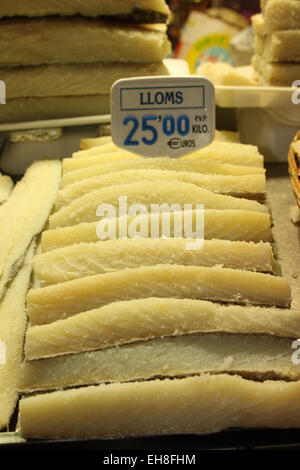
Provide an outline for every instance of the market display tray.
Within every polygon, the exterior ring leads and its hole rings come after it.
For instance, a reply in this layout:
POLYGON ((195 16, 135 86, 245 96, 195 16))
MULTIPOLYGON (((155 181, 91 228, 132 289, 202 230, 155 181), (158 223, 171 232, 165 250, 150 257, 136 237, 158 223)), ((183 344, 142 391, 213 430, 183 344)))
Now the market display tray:
POLYGON ((297 88, 288 87, 262 86, 226 86, 216 85, 215 89, 216 105, 223 108, 287 108, 294 109, 297 107, 297 103, 299 96, 299 90, 297 93, 297 88))
MULTIPOLYGON (((255 449, 268 450, 276 449, 281 450, 300 450, 300 429, 230 429, 219 433, 204 435, 184 435, 113 439, 71 440, 41 440, 33 439, 25 440, 17 433, 0 433, 0 449, 31 450, 79 450, 92 450, 111 451, 118 450, 163 449, 174 450, 178 449, 219 450, 255 449)), ((283 276, 287 278, 291 285, 293 299, 291 308, 300 313, 300 227, 292 223, 289 216, 290 209, 295 205, 295 200, 291 186, 291 181, 288 171, 288 164, 266 164, 267 172, 267 193, 273 221, 272 229, 274 240, 274 248, 277 253, 283 276)), ((17 413, 15 417, 17 422, 17 413)))
MULTIPOLYGON (((210 450, 225 450, 229 451, 242 450, 300 450, 300 430, 274 429, 230 429, 218 433, 206 435, 193 435, 156 436, 113 439, 102 439, 76 440, 72 439, 68 440, 63 439, 59 440, 36 440, 32 439, 25 442, 16 442, 0 444, 0 452, 3 450, 31 450, 35 451, 62 450, 93 450, 113 452, 115 451, 152 450, 170 451, 195 450, 201 451, 210 450)), ((15 435, 15 439, 20 439, 19 435, 15 435)))

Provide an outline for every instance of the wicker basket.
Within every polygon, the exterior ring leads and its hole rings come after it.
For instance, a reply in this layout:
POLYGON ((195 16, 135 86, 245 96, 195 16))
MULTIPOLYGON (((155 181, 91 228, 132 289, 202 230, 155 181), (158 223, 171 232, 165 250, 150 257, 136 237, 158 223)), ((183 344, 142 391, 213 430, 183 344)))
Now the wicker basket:
MULTIPOLYGON (((300 155, 297 156, 291 144, 290 147, 288 157, 289 168, 289 172, 291 176, 292 187, 299 207, 300 209, 300 155)), ((300 140, 300 132, 299 130, 293 141, 294 142, 300 140)))

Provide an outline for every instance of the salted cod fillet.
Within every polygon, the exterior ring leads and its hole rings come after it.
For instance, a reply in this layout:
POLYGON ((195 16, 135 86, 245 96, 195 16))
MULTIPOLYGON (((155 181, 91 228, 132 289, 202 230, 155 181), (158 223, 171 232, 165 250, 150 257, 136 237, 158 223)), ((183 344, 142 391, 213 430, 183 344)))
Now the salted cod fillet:
POLYGON ((215 130, 215 140, 218 141, 225 142, 240 143, 240 137, 239 132, 233 131, 215 130))
POLYGON ((100 136, 102 137, 90 138, 85 138, 80 140, 80 151, 76 153, 78 153, 81 151, 87 150, 94 147, 103 145, 110 144, 112 143, 112 139, 111 136, 100 136))
POLYGON ((300 4, 298 1, 290 0, 269 0, 264 8, 263 13, 259 15, 263 21, 263 33, 271 33, 280 30, 284 30, 299 29, 300 19, 300 4))
POLYGON ((13 183, 12 179, 8 176, 0 174, 0 204, 1 204, 6 201, 11 193, 13 187, 13 183))
POLYGON ((130 160, 95 165, 65 173, 63 177, 62 185, 65 186, 87 178, 104 175, 108 173, 133 169, 154 169, 180 171, 187 171, 205 174, 234 175, 265 175, 265 169, 256 167, 248 167, 211 162, 183 159, 181 158, 177 159, 167 158, 141 158, 130 160))
MULTIPOLYGON (((221 162, 236 164, 243 166, 263 166, 263 157, 259 152, 257 146, 242 144, 236 141, 232 142, 229 141, 234 138, 230 136, 224 136, 220 131, 211 144, 204 148, 193 151, 186 155, 179 157, 180 159, 193 158, 207 160, 221 158, 221 162), (225 140, 217 140, 221 138, 225 140)), ((84 157, 95 157, 109 150, 114 151, 123 151, 112 142, 112 140, 101 142, 100 139, 90 139, 99 143, 98 145, 84 150, 80 150, 72 154, 73 159, 81 159, 84 157)))
MULTIPOLYGON (((72 158, 76 159, 84 157, 93 156, 108 152, 109 151, 121 151, 121 149, 112 143, 112 139, 111 136, 101 136, 103 137, 82 139, 80 145, 80 150, 72 154, 72 158)), ((226 143, 241 144, 239 140, 239 135, 237 132, 225 131, 219 131, 215 130, 215 138, 213 142, 219 143, 221 142, 226 143)), ((234 146, 233 149, 237 152, 239 150, 246 151, 246 154, 256 156, 258 164, 258 166, 261 166, 261 160, 260 155, 256 146, 242 144, 242 148, 234 146)), ((190 156, 196 157, 199 151, 202 156, 201 149, 180 158, 187 158, 190 156)), ((229 158, 233 158, 230 153, 228 147, 225 147, 225 151, 229 158)), ((243 160, 237 154, 236 157, 240 162, 241 166, 243 164, 243 160)), ((210 148, 208 155, 212 154, 211 150, 210 148)), ((244 165, 248 167, 253 165, 244 165)), ((218 148, 222 151, 222 149, 218 148)), ((127 152, 133 154, 131 152, 127 152)))
MULTIPOLYGON (((208 209, 204 211, 204 239, 226 239, 234 241, 252 241, 257 242, 262 241, 266 242, 272 240, 271 225, 270 215, 266 213, 241 210, 214 210, 208 209)), ((84 242, 96 242, 100 240, 97 234, 98 221, 89 223, 83 223, 73 226, 53 229, 43 231, 41 238, 41 246, 42 252, 46 252, 58 248, 84 242)), ((147 225, 148 229, 147 237, 158 238, 166 235, 176 238, 181 238, 184 234, 177 234, 174 228, 174 212, 170 212, 168 217, 170 217, 170 233, 165 231, 163 221, 166 214, 159 213, 158 228, 157 234, 153 233, 151 215, 143 215, 136 217, 121 217, 116 219, 116 238, 120 237, 120 225, 124 226, 127 220, 127 231, 124 235, 129 236, 128 231, 132 224, 137 228, 137 222, 143 226, 147 225)), ((195 233, 196 225, 196 210, 175 213, 175 220, 182 220, 182 227, 186 219, 189 226, 195 233)), ((154 222, 158 221, 155 217, 154 222)))
POLYGON ((24 259, 25 253, 33 238, 42 231, 46 223, 53 205, 55 197, 59 187, 61 176, 61 162, 57 160, 48 161, 35 161, 27 170, 23 178, 15 186, 9 199, 0 208, 1 234, 0 259, 0 298, 4 293, 7 285, 17 272, 24 259))
POLYGON ((224 305, 213 302, 193 299, 158 298, 146 298, 127 301, 115 302, 99 308, 77 314, 63 320, 58 320, 50 324, 32 326, 27 330, 25 345, 25 359, 31 360, 43 357, 49 357, 95 350, 158 337, 172 336, 195 332, 258 333, 294 338, 299 338, 300 334, 299 317, 298 312, 285 309, 270 307, 230 305, 224 305))
POLYGON ((70 117, 89 116, 110 114, 110 94, 104 94, 102 95, 67 96, 35 98, 19 98, 7 100, 5 106, 0 107, 0 122, 4 123, 15 122, 31 121, 47 119, 56 119, 70 117))
POLYGON ((18 388, 20 368, 23 357, 23 346, 27 320, 25 309, 25 304, 27 292, 29 288, 30 280, 32 269, 32 260, 34 255, 35 245, 33 241, 26 255, 24 263, 22 267, 8 288, 5 296, 0 304, 0 342, 5 348, 5 359, 4 363, 0 362, 0 430, 8 427, 10 420, 18 399, 18 388))
POLYGON ((100 142, 103 138, 103 137, 93 139, 89 139, 83 140, 84 142, 89 141, 96 141, 98 145, 86 149, 73 152, 72 157, 74 159, 91 156, 100 155, 111 152, 111 153, 116 152, 122 152, 126 154, 129 154, 137 156, 131 152, 121 149, 114 144, 113 144, 110 135, 108 138, 106 135, 105 139, 109 139, 108 141, 104 140, 103 142, 100 142), (98 144, 98 139, 99 139, 99 143, 98 144))
POLYGON ((80 181, 69 185, 61 189, 58 193, 55 202, 55 209, 57 210, 69 204, 74 200, 90 191, 104 187, 127 183, 132 183, 140 181, 155 181, 159 180, 184 182, 194 184, 205 189, 222 194, 232 195, 238 197, 243 197, 251 199, 263 200, 265 196, 265 175, 242 175, 238 176, 224 175, 210 175, 185 171, 157 170, 152 169, 146 170, 140 170, 126 170, 114 172, 80 181))
MULTIPOLYGON (((104 164, 116 161, 142 159, 142 157, 133 154, 129 152, 120 150, 121 149, 115 150, 109 149, 108 151, 104 150, 101 154, 97 156, 97 164, 104 164)), ((69 172, 68 168, 72 162, 79 162, 79 159, 66 158, 62 161, 63 171, 65 173, 69 172)), ((74 169, 79 169, 85 167, 85 165, 77 165, 74 169)), ((86 160, 87 157, 80 159, 80 160, 86 160)))
POLYGON ((203 434, 215 432, 232 427, 300 428, 300 406, 298 398, 300 393, 300 381, 293 382, 275 381, 256 382, 227 374, 213 375, 180 379, 171 379, 93 386, 64 391, 59 391, 22 398, 20 402, 20 413, 21 435, 28 437, 53 438, 81 438, 110 437, 175 434, 203 434))
POLYGON ((72 18, 62 17, 49 17, 37 19, 21 18, 5 19, 1 20, 1 30, 0 43, 1 57, 0 62, 1 66, 22 66, 48 64, 57 64, 74 63, 78 64, 103 62, 138 63, 153 63, 162 61, 171 51, 171 46, 165 30, 153 29, 137 25, 103 21, 99 19, 90 19, 77 16, 72 18))
POLYGON ((125 77, 131 78, 133 77, 150 76, 169 75, 168 68, 161 62, 149 64, 116 63, 70 64, 59 64, 32 66, 25 66, 16 70, 12 67, 1 67, 1 78, 6 84, 7 93, 6 97, 8 100, 17 98, 36 97, 43 97, 93 95, 109 95, 112 86, 114 82, 125 77))
POLYGON ((260 75, 260 80, 267 84, 271 85, 280 86, 288 86, 290 87, 294 80, 297 80, 300 75, 300 63, 273 63, 264 61, 261 57, 257 55, 252 55, 252 64, 254 68, 260 75))
POLYGON ((265 36, 255 36, 255 48, 256 54, 261 55, 263 59, 269 62, 300 62, 300 44, 299 40, 300 36, 300 31, 298 28, 297 30, 277 31, 272 33, 265 36))
POLYGON ((28 315, 32 324, 44 324, 105 305, 112 302, 137 298, 158 297, 193 298, 223 301, 227 302, 289 307, 291 302, 291 291, 289 283, 282 277, 236 269, 216 267, 202 267, 171 265, 163 265, 149 266, 90 276, 29 291, 27 298, 28 315))
MULTIPOLYGON (((258 151, 257 147, 238 143, 234 143, 213 141, 209 146, 189 154, 180 158, 182 159, 202 161, 206 161, 244 166, 257 167, 263 168, 263 156, 258 151)), ((91 150, 89 155, 77 157, 70 159, 64 159, 63 164, 63 168, 64 172, 72 171, 89 166, 101 163, 101 155, 103 151, 103 146, 92 149, 91 150), (98 153, 92 154, 97 151, 95 150, 98 149, 98 153)))
MULTIPOLYGON (((99 220, 100 213, 98 211, 99 206, 109 204, 114 213, 107 216, 109 217, 123 215, 123 209, 129 216, 136 215, 130 213, 130 205, 142 204, 148 212, 158 212, 188 209, 197 209, 196 204, 203 204, 205 209, 217 209, 246 210, 258 212, 267 212, 267 207, 257 201, 234 197, 226 195, 217 194, 189 183, 177 182, 175 186, 173 182, 161 180, 154 181, 148 181, 117 185, 94 190, 78 198, 49 217, 49 229, 74 225, 84 222, 93 222, 99 220)), ((137 205, 132 208, 137 210, 137 205)), ((142 210, 140 205, 139 211, 142 210)))
POLYGON ((54 15, 70 16, 79 15, 90 17, 95 17, 103 15, 112 16, 125 14, 130 15, 134 14, 136 10, 143 13, 156 13, 162 15, 162 17, 168 17, 169 11, 165 0, 131 0, 130 2, 122 0, 115 0, 112 2, 105 0, 64 0, 63 2, 55 0, 26 0, 26 3, 22 0, 14 0, 13 4, 10 0, 2 0, 0 6, 0 17, 12 17, 16 16, 39 17, 54 15))
POLYGON ((300 380, 300 365, 295 365, 291 360, 291 339, 274 337, 265 335, 225 334, 217 334, 207 333, 198 335, 189 335, 155 339, 134 344, 100 350, 24 362, 21 367, 19 390, 23 392, 43 391, 104 383, 123 382, 152 379, 158 377, 179 377, 209 373, 226 373, 237 374, 248 377, 300 380))
POLYGON ((220 265, 226 268, 234 268, 264 272, 273 272, 275 265, 271 245, 264 243, 235 242, 222 240, 205 240, 201 249, 188 251, 187 247, 189 242, 196 243, 191 239, 163 238, 158 239, 132 238, 130 239, 121 239, 107 240, 104 244, 101 240, 96 243, 83 243, 61 248, 36 256, 34 262, 34 271, 40 281, 41 287, 97 274, 117 271, 127 268, 135 268, 141 266, 149 266, 159 264, 169 264, 203 266, 211 266, 220 265))
POLYGON ((182 157, 180 158, 189 160, 191 159, 213 161, 244 166, 263 167, 264 161, 264 157, 259 152, 257 147, 253 145, 248 145, 240 143, 214 141, 210 145, 182 157))
MULTIPOLYGON (((220 153, 224 155, 218 156, 230 164, 228 160, 232 159, 237 164, 248 166, 256 166, 252 163, 257 163, 257 166, 262 166, 263 160, 263 156, 258 151, 258 147, 251 145, 241 144, 238 139, 238 132, 222 131, 215 131, 215 139, 209 146, 190 153, 180 158, 194 158, 203 157, 204 160, 217 157, 214 153, 220 153), (245 164, 242 155, 245 155, 245 164)), ((121 151, 112 141, 111 136, 106 136, 103 141, 103 137, 92 139, 84 139, 81 141, 86 148, 73 153, 72 156, 75 159, 91 156, 97 156, 108 150, 121 151)))
MULTIPOLYGON (((102 136, 97 138, 91 138, 81 139, 80 144, 80 149, 81 151, 91 149, 91 148, 107 144, 112 142, 111 136, 102 136)), ((220 141, 227 142, 240 143, 240 138, 238 132, 229 131, 225 131, 215 130, 215 140, 220 141)), ((78 153, 81 154, 80 150, 78 153)))

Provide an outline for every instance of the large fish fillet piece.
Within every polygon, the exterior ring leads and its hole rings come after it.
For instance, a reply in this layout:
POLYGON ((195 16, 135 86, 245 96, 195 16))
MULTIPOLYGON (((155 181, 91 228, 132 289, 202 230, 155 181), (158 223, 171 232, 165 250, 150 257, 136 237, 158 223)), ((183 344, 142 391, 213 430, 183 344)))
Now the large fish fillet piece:
POLYGON ((170 264, 202 266, 211 266, 220 265, 227 268, 234 268, 265 272, 274 272, 274 262, 271 244, 261 243, 257 244, 253 243, 218 240, 205 240, 202 249, 188 251, 188 244, 196 241, 188 239, 166 238, 158 239, 132 238, 130 239, 121 239, 107 240, 104 244, 101 240, 96 243, 83 243, 53 250, 35 257, 34 264, 34 270, 42 286, 54 284, 92 275, 121 270, 127 268, 133 268, 141 266, 149 266, 159 264, 170 264))
MULTIPOLYGON (((205 209, 219 209, 245 210, 259 212, 267 212, 267 207, 256 201, 224 195, 214 193, 210 191, 189 183, 176 182, 176 185, 172 182, 161 179, 154 181, 148 181, 117 185, 94 190, 78 198, 67 206, 63 207, 49 218, 49 229, 74 225, 84 222, 93 222, 99 220, 98 206, 109 204, 114 210, 114 216, 122 215, 121 213, 126 206, 125 212, 130 216, 135 214, 130 214, 130 206, 134 204, 143 204, 148 212, 153 211, 159 212, 189 209, 196 209, 196 204, 203 204, 205 209), (124 203, 120 207, 120 197, 124 203), (190 205, 193 207, 186 207, 190 205)), ((139 207, 138 211, 143 210, 139 207)), ((112 217, 111 213, 108 217, 112 217)))
MULTIPOLYGON (((30 360, 86 351, 90 351, 133 342, 168 336, 176 336, 192 332, 258 333, 296 338, 300 336, 299 314, 295 311, 271 307, 224 305, 213 302, 193 299, 158 298, 147 298, 128 301, 115 302, 93 310, 80 313, 65 319, 56 321, 50 324, 32 326, 27 330, 25 345, 25 359, 30 360)), ((290 342, 288 351, 292 352, 290 342)))
POLYGON ((264 60, 268 62, 299 62, 300 58, 300 47, 299 43, 300 33, 299 29, 290 30, 276 31, 268 35, 256 36, 255 39, 255 50, 256 54, 261 55, 264 60))
POLYGON ((256 34, 265 34, 283 30, 299 29, 300 15, 300 4, 298 1, 290 0, 270 0, 265 2, 261 2, 261 5, 263 14, 256 14, 251 18, 255 35, 256 34))
MULTIPOLYGON (((111 136, 103 136, 96 138, 91 138, 81 139, 80 144, 80 151, 73 154, 74 157, 77 158, 81 156, 85 156, 89 155, 81 151, 88 150, 95 147, 99 146, 99 147, 103 145, 112 143, 112 139, 111 136)), ((225 142, 240 143, 240 138, 238 132, 227 131, 223 131, 215 130, 215 140, 218 141, 225 142)), ((113 145, 115 144, 111 144, 116 148, 118 148, 113 145)))
POLYGON ((215 130, 215 140, 218 141, 225 142, 240 143, 240 137, 239 132, 231 131, 225 131, 215 130))
MULTIPOLYGON (((102 155, 103 153, 114 152, 125 152, 123 149, 121 149, 114 144, 112 142, 111 136, 104 136, 99 138, 91 139, 82 139, 80 144, 88 147, 77 151, 72 154, 72 158, 75 159, 92 156, 102 155), (95 145, 92 144, 94 141, 95 145)), ((132 155, 135 155, 130 152, 126 152, 132 155)))
POLYGON ((0 174, 0 204, 6 201, 11 193, 13 187, 13 183, 12 179, 8 176, 0 174))
POLYGON ((160 180, 178 182, 190 183, 208 190, 219 193, 252 199, 263 200, 265 195, 265 175, 243 175, 239 176, 223 175, 211 175, 182 171, 148 169, 150 170, 126 170, 110 173, 79 181, 63 188, 58 193, 55 202, 55 209, 58 210, 64 206, 68 205, 74 200, 95 189, 127 183, 133 183, 141 181, 155 181, 160 180))
POLYGON ((128 152, 121 149, 113 144, 110 136, 104 136, 99 138, 91 139, 81 139, 81 145, 88 145, 85 143, 94 142, 98 145, 87 144, 92 146, 86 149, 77 151, 72 154, 72 159, 76 159, 84 157, 99 155, 115 152, 123 152, 127 154, 135 155, 136 157, 138 156, 132 153, 133 152, 128 152))
MULTIPOLYGON (((221 142, 215 141, 208 146, 181 158, 188 161, 194 160, 201 161, 206 161, 227 164, 263 168, 263 156, 259 154, 257 147, 253 146, 236 143, 221 142)), ((99 153, 94 155, 82 156, 79 158, 65 159, 63 163, 63 168, 65 172, 76 170, 101 163, 102 163, 101 156, 103 150, 100 146, 99 153)), ((94 151, 96 149, 90 149, 94 151)))
POLYGON ((0 374, 0 430, 8 426, 18 398, 18 388, 20 368, 23 357, 23 346, 27 320, 25 309, 25 304, 27 292, 29 287, 32 268, 32 260, 34 255, 35 243, 33 242, 30 247, 25 258, 24 264, 8 288, 6 294, 0 304, 0 341, 1 349, 0 374))
POLYGON ((42 231, 46 223, 53 205, 56 194, 58 190, 61 178, 61 162, 57 160, 48 161, 47 160, 34 162, 27 170, 21 181, 16 184, 8 201, 0 207, 1 238, 0 251, 0 297, 2 297, 8 283, 14 276, 23 262, 25 253, 33 238, 42 231))
POLYGON ((56 17, 49 17, 37 19, 21 18, 5 19, 1 20, 1 27, 0 46, 1 54, 0 63, 4 66, 9 66, 76 63, 77 64, 102 62, 149 63, 161 62, 171 51, 171 46, 165 30, 163 29, 145 27, 137 25, 103 21, 99 19, 90 19, 77 16, 72 18, 56 17))
POLYGON ((262 59, 259 55, 253 55, 251 60, 254 68, 259 75, 260 73, 260 82, 265 83, 272 86, 286 86, 290 87, 293 82, 299 78, 300 74, 300 66, 299 62, 293 63, 283 63, 281 62, 277 63, 267 62, 262 59))
POLYGON ((59 391, 22 398, 20 402, 20 419, 22 435, 28 437, 53 438, 83 438, 178 434, 203 434, 215 432, 231 427, 300 428, 300 404, 298 399, 300 392, 300 381, 293 382, 275 381, 256 382, 239 377, 223 374, 178 379, 169 379, 93 386, 64 391, 59 391))
POLYGON ((123 15, 134 15, 138 13, 143 14, 156 14, 153 18, 157 21, 160 14, 162 18, 168 17, 169 11, 165 0, 133 0, 129 1, 119 0, 110 1, 104 0, 65 0, 62 2, 55 0, 26 0, 26 3, 22 0, 15 0, 12 2, 9 0, 2 0, 0 7, 0 17, 7 17, 21 16, 34 17, 40 17, 52 15, 56 15, 69 16, 78 15, 94 17, 104 15, 108 16, 123 15))
POLYGON ((96 156, 92 156, 77 158, 67 158, 63 160, 62 164, 63 168, 63 172, 65 173, 87 167, 88 166, 98 164, 103 164, 115 161, 121 160, 130 160, 141 159, 142 157, 133 154, 129 152, 118 150, 107 151, 109 152, 104 151, 95 157, 96 156))
POLYGON ((0 122, 4 123, 41 120, 46 119, 56 119, 69 117, 90 116, 105 114, 109 114, 110 110, 110 94, 104 94, 102 95, 66 96, 34 98, 24 98, 8 99, 5 106, 0 107, 0 122))
POLYGON ((85 138, 80 140, 80 151, 76 153, 90 149, 97 146, 101 146, 103 145, 110 144, 115 147, 113 143, 112 145, 112 140, 111 136, 100 136, 102 137, 90 138, 85 138))
POLYGON ((169 75, 168 68, 161 62, 149 64, 117 63, 57 64, 33 66, 25 66, 16 70, 12 67, 1 67, 1 79, 6 82, 7 95, 7 99, 34 97, 43 97, 91 95, 109 95, 112 86, 114 82, 125 77, 131 78, 145 76, 169 75))
POLYGON ((68 185, 80 180, 90 178, 96 176, 101 176, 113 172, 132 169, 153 169, 195 172, 204 174, 235 175, 251 175, 256 174, 261 175, 265 175, 265 171, 263 168, 253 167, 248 167, 205 161, 190 160, 181 158, 177 159, 167 158, 140 158, 132 160, 120 161, 110 163, 94 165, 80 169, 65 173, 63 177, 63 185, 68 185))
POLYGON ((239 165, 246 166, 263 167, 264 161, 264 157, 259 152, 256 146, 230 142, 222 142, 215 140, 207 146, 181 158, 186 159, 206 160, 239 165))
MULTIPOLYGON (((220 130, 216 138, 210 145, 182 157, 182 159, 191 159, 213 161, 237 165, 246 166, 263 167, 264 158, 259 152, 257 146, 242 144, 236 141, 229 141, 237 138, 230 135, 238 133, 228 133, 223 138, 223 134, 220 130)), ((80 163, 78 161, 76 165, 81 165, 82 167, 97 163, 96 157, 109 150, 119 150, 113 143, 109 142, 102 146, 100 140, 100 145, 90 148, 86 150, 82 150, 73 154, 74 159, 82 159, 80 163), (87 160, 83 160, 83 157, 94 157, 94 159, 87 160)), ((76 169, 75 162, 72 162, 73 167, 65 168, 69 170, 76 169)))
POLYGON ((111 273, 99 274, 36 289, 31 289, 28 294, 27 301, 28 314, 32 324, 44 324, 105 305, 112 302, 137 298, 158 297, 192 298, 198 299, 224 301, 228 302, 288 307, 291 301, 291 290, 288 282, 282 277, 230 268, 184 266, 167 264, 163 265, 149 266, 122 270, 111 273))
POLYGON ((264 31, 273 33, 271 32, 281 30, 299 29, 300 21, 300 4, 298 1, 284 0, 269 0, 263 12, 264 26, 264 31))
MULTIPOLYGON (((226 239, 234 241, 252 241, 257 242, 262 241, 266 242, 272 240, 271 225, 270 215, 266 213, 240 210, 212 210, 208 209, 204 211, 204 239, 226 239)), ((97 232, 98 221, 89 223, 83 223, 73 226, 53 229, 43 231, 41 238, 41 246, 42 252, 46 252, 58 248, 84 242, 88 243, 100 241, 97 232)), ((181 237, 183 234, 178 235, 174 229, 174 220, 181 220, 184 227, 184 217, 188 217, 187 222, 189 227, 194 233, 196 230, 196 210, 191 211, 181 212, 170 212, 168 216, 170 219, 170 232, 169 237, 181 237)), ((127 222, 127 231, 126 236, 130 235, 128 230, 132 223, 138 229, 138 222, 143 227, 147 225, 146 238, 155 237, 152 231, 152 222, 151 215, 142 215, 137 217, 128 217, 127 222)), ((158 222, 159 228, 156 238, 167 235, 163 223, 166 213, 160 213, 158 222)), ((120 223, 123 227, 126 217, 116 219, 116 237, 119 238, 120 232, 120 223)))
POLYGON ((19 390, 29 392, 43 390, 51 390, 78 386, 112 382, 122 382, 152 379, 156 377, 179 377, 209 373, 231 373, 258 378, 274 378, 300 380, 300 364, 296 365, 291 361, 292 351, 292 342, 290 338, 281 338, 263 335, 227 334, 210 334, 177 336, 170 338, 161 338, 128 345, 95 351, 24 362, 21 369, 19 390))

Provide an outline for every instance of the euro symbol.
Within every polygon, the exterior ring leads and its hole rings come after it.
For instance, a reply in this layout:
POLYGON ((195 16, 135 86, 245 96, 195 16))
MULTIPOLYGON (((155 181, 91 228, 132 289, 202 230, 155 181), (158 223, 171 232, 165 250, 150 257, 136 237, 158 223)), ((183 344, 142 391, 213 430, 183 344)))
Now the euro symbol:
POLYGON ((170 148, 175 150, 180 148, 180 138, 173 138, 169 140, 168 144, 170 147, 170 148))

